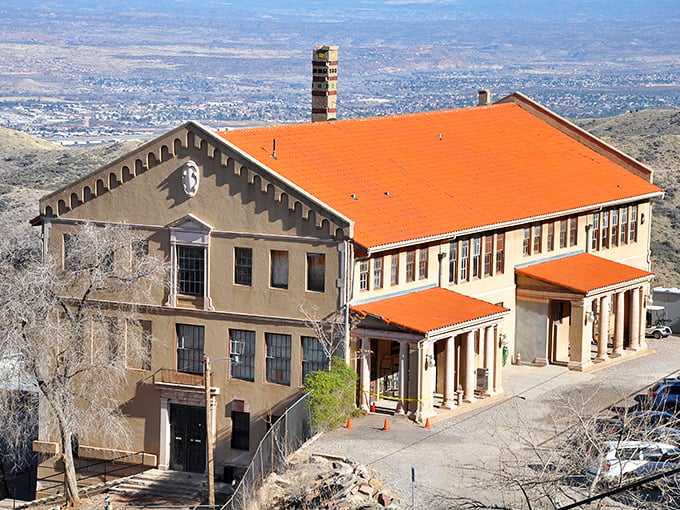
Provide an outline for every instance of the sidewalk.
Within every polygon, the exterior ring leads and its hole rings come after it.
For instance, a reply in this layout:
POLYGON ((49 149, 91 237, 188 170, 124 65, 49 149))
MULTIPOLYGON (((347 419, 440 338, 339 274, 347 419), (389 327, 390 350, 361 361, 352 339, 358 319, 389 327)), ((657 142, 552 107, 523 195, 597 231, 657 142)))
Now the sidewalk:
POLYGON ((322 435, 305 449, 309 453, 322 453, 347 458, 365 465, 374 470, 382 481, 399 494, 406 508, 411 500, 411 467, 416 469, 416 508, 454 508, 461 497, 500 505, 505 498, 502 493, 489 487, 484 479, 498 462, 500 450, 508 445, 499 444, 498 433, 518 426, 518 422, 538 432, 548 429, 559 411, 559 400, 567 395, 583 398, 589 413, 594 413, 644 389, 660 378, 680 370, 680 338, 675 336, 661 340, 649 340, 651 353, 585 372, 573 372, 558 366, 535 367, 525 366, 506 366, 503 370, 504 398, 495 397, 477 405, 464 407, 452 414, 431 420, 431 431, 403 416, 372 414, 352 420, 352 429, 338 429, 322 435), (389 431, 382 431, 384 419, 388 419, 389 431))

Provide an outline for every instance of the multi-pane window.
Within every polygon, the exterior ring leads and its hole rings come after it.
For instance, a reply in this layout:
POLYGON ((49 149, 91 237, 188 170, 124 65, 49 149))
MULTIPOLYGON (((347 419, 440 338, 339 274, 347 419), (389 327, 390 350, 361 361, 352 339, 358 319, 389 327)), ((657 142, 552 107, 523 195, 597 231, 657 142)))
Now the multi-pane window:
POLYGON ((145 320, 138 321, 126 319, 126 367, 134 369, 151 370, 152 325, 152 322, 145 320))
POLYGON ((478 236, 472 238, 472 278, 478 278, 480 274, 481 246, 481 238, 478 236))
POLYGON ((230 377, 248 381, 254 381, 255 357, 255 331, 229 329, 230 343, 230 377))
POLYGON ((621 224, 620 231, 620 240, 621 244, 627 244, 628 238, 627 211, 627 207, 623 207, 621 210, 620 220, 621 224))
POLYGON ((302 381, 304 382, 306 377, 309 373, 328 369, 328 361, 321 342, 315 337, 303 336, 301 337, 302 347, 302 381))
POLYGON ((112 317, 104 317, 93 321, 93 351, 95 359, 95 363, 102 363, 112 365, 116 365, 120 362, 122 362, 121 353, 123 345, 121 339, 118 335, 117 320, 112 317))
POLYGON ((236 248, 235 250, 235 265, 234 282, 241 285, 252 286, 252 248, 236 248))
POLYGON ((638 210, 637 205, 633 205, 630 210, 629 227, 629 242, 633 243, 637 241, 637 222, 638 210))
POLYGON ((567 248, 567 239, 568 219, 562 219, 559 223, 560 228, 559 235, 559 248, 567 248))
POLYGON ((457 241, 450 241, 449 248, 449 282, 453 283, 456 281, 457 259, 457 241))
POLYGON ((399 284, 399 254, 394 252, 391 256, 390 280, 392 286, 399 284))
POLYGON ((578 216, 574 216, 569 219, 570 224, 569 226, 570 230, 569 235, 569 246, 576 246, 578 241, 578 216))
POLYGON ((492 276, 493 254, 493 235, 488 235, 484 237, 484 276, 492 276))
POLYGON ((245 450, 249 450, 250 418, 250 412, 231 411, 232 428, 231 445, 231 449, 245 450))
POLYGON ((428 271, 428 258, 429 252, 427 248, 419 249, 419 260, 418 271, 419 279, 426 279, 428 271))
POLYGON ((505 233, 501 232, 496 234, 496 266, 495 268, 496 274, 502 274, 504 271, 504 260, 505 262, 504 253, 504 249, 505 233))
POLYGON ((609 247, 609 211, 606 210, 601 213, 601 241, 600 245, 601 249, 605 249, 609 247))
POLYGON ((465 239, 461 241, 460 274, 460 281, 468 281, 469 254, 470 253, 469 246, 469 239, 465 239))
POLYGON ((618 214, 618 209, 614 208, 611 212, 611 243, 612 247, 618 246, 618 237, 619 239, 618 230, 618 221, 619 223, 618 214))
POLYGON ((183 295, 196 296, 204 296, 205 272, 205 249, 202 247, 179 245, 177 249, 178 268, 177 275, 178 292, 183 295))
POLYGON ((265 333, 266 351, 266 381, 284 385, 290 385, 291 335, 269 333, 265 333))
POLYGON ((274 288, 288 289, 289 265, 288 251, 271 250, 270 255, 271 272, 270 277, 270 286, 274 288))
POLYGON ((525 227, 523 231, 523 237, 522 252, 523 256, 527 256, 530 255, 531 241, 531 228, 529 227, 525 227))
POLYGON ((373 285, 375 289, 379 289, 383 287, 383 257, 376 257, 373 261, 373 285))
POLYGON ((359 261, 359 287, 360 291, 367 291, 369 287, 368 281, 369 281, 369 259, 364 259, 359 261))
POLYGON ((415 250, 411 250, 406 252, 406 282, 411 282, 415 280, 415 258, 416 254, 415 250))
POLYGON ((593 215, 592 229, 591 236, 591 249, 594 251, 599 248, 600 229, 599 218, 599 213, 595 212, 593 215))
POLYGON ((307 253, 307 290, 312 291, 321 292, 325 292, 325 254, 311 253, 307 253))
POLYGON ((541 253, 542 249, 542 227, 541 223, 533 226, 533 248, 532 253, 536 254, 541 253))
POLYGON ((554 250, 555 228, 555 222, 551 222, 547 224, 547 251, 552 251, 554 250))
POLYGON ((200 326, 181 324, 177 324, 177 371, 182 372, 198 374, 203 374, 204 343, 204 327, 200 326))

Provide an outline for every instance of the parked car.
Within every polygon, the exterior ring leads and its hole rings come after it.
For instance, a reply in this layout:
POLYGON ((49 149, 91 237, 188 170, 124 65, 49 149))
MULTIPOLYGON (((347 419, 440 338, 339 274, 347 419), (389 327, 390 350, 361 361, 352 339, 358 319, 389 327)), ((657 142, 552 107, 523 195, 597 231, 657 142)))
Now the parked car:
POLYGON ((667 378, 659 381, 652 385, 643 401, 643 405, 649 408, 656 409, 661 409, 676 413, 680 410, 680 378, 667 378))
POLYGON ((603 429, 607 432, 618 435, 619 437, 626 436, 639 439, 651 430, 661 427, 680 428, 680 420, 673 414, 665 411, 657 410, 640 410, 610 419, 605 423, 603 429))
POLYGON ((627 479, 650 475, 658 471, 680 467, 680 447, 665 443, 641 441, 606 441, 599 450, 600 455, 590 463, 586 471, 586 476, 592 480, 597 479, 599 483, 610 485, 616 485, 627 479))

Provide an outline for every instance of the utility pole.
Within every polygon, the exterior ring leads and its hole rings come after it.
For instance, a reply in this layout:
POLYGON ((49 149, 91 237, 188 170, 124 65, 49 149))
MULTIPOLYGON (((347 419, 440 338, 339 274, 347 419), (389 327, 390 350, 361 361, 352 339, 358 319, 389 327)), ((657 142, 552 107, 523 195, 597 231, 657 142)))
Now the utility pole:
POLYGON ((211 367, 209 357, 204 354, 204 380, 205 386, 206 432, 207 454, 207 475, 208 497, 208 502, 211 509, 215 507, 214 480, 214 460, 213 456, 212 425, 211 398, 210 390, 211 384, 211 367))

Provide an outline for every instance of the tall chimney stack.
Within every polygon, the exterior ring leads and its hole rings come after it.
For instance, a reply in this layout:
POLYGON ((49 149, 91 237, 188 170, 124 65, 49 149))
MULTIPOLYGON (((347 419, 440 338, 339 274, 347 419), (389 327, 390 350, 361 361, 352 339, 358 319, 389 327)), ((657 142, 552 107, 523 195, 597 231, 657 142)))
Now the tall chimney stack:
POLYGON ((478 106, 480 106, 487 105, 491 103, 491 94, 490 90, 486 89, 481 89, 479 90, 478 91, 478 106))
POLYGON ((338 46, 323 45, 314 47, 312 59, 312 68, 313 72, 312 81, 312 122, 334 120, 336 119, 337 80, 338 66, 338 46))

